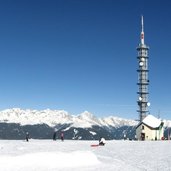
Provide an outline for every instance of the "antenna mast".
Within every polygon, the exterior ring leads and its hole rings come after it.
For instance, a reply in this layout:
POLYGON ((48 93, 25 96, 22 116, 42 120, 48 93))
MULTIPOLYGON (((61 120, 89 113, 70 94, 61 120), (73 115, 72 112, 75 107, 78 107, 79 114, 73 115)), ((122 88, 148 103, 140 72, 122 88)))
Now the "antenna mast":
POLYGON ((144 42, 144 25, 143 16, 141 16, 141 26, 140 43, 138 47, 137 46, 138 55, 137 57, 139 66, 138 67, 137 71, 138 73, 138 81, 137 86, 138 84, 138 90, 137 95, 138 93, 138 99, 137 101, 139 109, 136 111, 139 113, 139 117, 140 123, 146 116, 148 112, 149 114, 148 108, 150 105, 150 103, 148 101, 148 93, 149 95, 148 88, 149 83, 148 74, 149 70, 148 69, 148 52, 149 48, 144 42))

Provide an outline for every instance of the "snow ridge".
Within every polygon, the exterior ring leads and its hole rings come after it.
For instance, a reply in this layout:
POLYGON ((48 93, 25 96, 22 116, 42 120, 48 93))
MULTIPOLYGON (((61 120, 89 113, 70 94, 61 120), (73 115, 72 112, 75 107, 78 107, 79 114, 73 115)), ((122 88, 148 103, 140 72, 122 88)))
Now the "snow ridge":
POLYGON ((11 108, 13 109, 8 109, 1 111, 0 112, 0 122, 11 123, 18 123, 21 125, 29 125, 42 124, 46 124, 52 127, 56 126, 58 124, 69 124, 73 127, 85 128, 89 128, 93 126, 94 125, 110 127, 130 126, 134 126, 137 125, 137 121, 120 118, 111 116, 110 117, 102 118, 98 118, 93 115, 93 114, 86 111, 76 116, 77 115, 71 115, 67 112, 63 110, 52 110, 48 109, 44 110, 31 110, 29 109, 23 110, 19 108, 11 108))

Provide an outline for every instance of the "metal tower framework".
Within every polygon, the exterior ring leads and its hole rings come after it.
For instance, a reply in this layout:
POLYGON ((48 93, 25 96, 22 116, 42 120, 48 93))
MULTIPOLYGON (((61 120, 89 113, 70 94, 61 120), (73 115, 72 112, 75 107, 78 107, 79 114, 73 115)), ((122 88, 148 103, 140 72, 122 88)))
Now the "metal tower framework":
POLYGON ((143 17, 142 15, 141 22, 142 27, 141 36, 141 42, 137 48, 138 54, 138 56, 137 57, 139 66, 137 71, 138 73, 138 83, 137 83, 139 90, 137 93, 138 95, 138 101, 137 101, 139 108, 137 111, 139 114, 139 118, 140 122, 144 119, 149 111, 148 110, 148 106, 150 106, 150 103, 148 101, 148 93, 149 95, 148 88, 149 83, 148 74, 149 70, 148 69, 148 52, 149 48, 144 42, 144 28, 143 17))

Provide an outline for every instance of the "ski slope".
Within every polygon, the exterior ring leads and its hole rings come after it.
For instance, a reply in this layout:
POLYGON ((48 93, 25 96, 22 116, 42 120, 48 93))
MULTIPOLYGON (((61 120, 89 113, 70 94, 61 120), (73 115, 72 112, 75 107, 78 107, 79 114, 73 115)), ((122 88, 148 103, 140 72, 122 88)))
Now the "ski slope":
POLYGON ((0 140, 0 170, 3 171, 69 171, 115 171, 155 171, 160 170, 167 171, 171 170, 171 141, 148 141, 144 142, 132 141, 107 141, 107 144, 105 146, 93 147, 89 145, 98 143, 97 141, 93 141, 65 140, 63 143, 59 140, 55 141, 49 140, 31 140, 27 142, 19 140, 0 140))

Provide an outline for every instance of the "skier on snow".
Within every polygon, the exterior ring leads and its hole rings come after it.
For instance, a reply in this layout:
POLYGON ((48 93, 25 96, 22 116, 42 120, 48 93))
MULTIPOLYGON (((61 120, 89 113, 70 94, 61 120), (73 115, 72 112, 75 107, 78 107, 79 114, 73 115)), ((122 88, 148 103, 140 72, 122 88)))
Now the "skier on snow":
POLYGON ((99 140, 99 144, 100 146, 104 146, 106 142, 105 140, 106 139, 101 137, 99 140))
POLYGON ((64 133, 62 131, 60 135, 62 141, 64 141, 64 133))
POLYGON ((26 141, 28 142, 30 137, 28 132, 26 132, 26 141))
POLYGON ((53 135, 53 140, 56 141, 56 139, 57 129, 55 127, 53 135))

